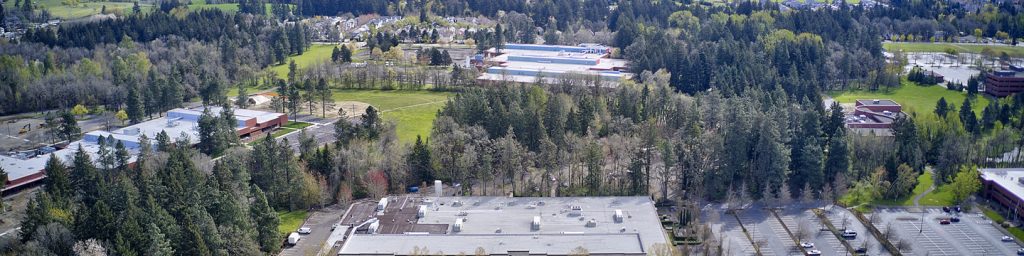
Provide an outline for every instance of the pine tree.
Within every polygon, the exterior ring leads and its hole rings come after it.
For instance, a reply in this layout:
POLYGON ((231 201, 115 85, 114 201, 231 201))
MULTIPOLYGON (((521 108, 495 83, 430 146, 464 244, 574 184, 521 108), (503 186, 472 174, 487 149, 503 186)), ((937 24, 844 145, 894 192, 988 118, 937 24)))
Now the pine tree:
POLYGON ((326 112, 328 103, 333 103, 333 92, 328 85, 327 81, 323 78, 320 78, 317 83, 316 89, 320 98, 321 103, 322 117, 326 119, 326 112))
POLYGON ((73 114, 70 112, 65 111, 62 115, 62 120, 58 129, 59 139, 67 141, 73 141, 78 139, 81 135, 81 130, 78 125, 73 114))
POLYGON ((135 124, 140 122, 144 119, 145 111, 144 101, 141 90, 138 85, 134 80, 128 83, 128 93, 126 103, 126 110, 129 119, 132 124, 135 124))
POLYGON ((937 101, 936 106, 934 112, 936 115, 943 119, 945 119, 947 115, 950 110, 950 107, 944 97, 942 97, 937 101))
POLYGON ((218 131, 218 119, 212 115, 207 107, 203 112, 198 121, 199 135, 199 142, 197 146, 202 153, 213 156, 215 155, 219 155, 221 148, 219 139, 217 135, 218 131))
POLYGON ((977 116, 973 111, 970 99, 965 99, 959 111, 960 119, 963 126, 966 131, 976 134, 980 132, 978 125, 977 116))
MULTIPOLYGON (((332 62, 333 62, 337 63, 341 58, 341 51, 338 46, 335 46, 332 51, 331 58, 332 62)), ((344 47, 343 45, 342 47, 344 47)))
POLYGON ((146 249, 144 254, 152 256, 170 256, 174 254, 174 251, 170 244, 170 242, 165 236, 157 225, 152 222, 147 229, 149 246, 146 249))
MULTIPOLYGON (((845 136, 845 129, 841 128, 834 132, 834 137, 830 142, 828 147, 827 158, 825 165, 824 174, 826 179, 830 184, 834 182, 837 176, 847 173, 851 167, 851 159, 849 151, 850 151, 845 136)), ((835 184, 835 187, 843 186, 845 184, 835 184)))
POLYGON ((53 197, 55 201, 69 203, 72 196, 72 189, 67 168, 54 154, 51 154, 49 159, 46 164, 44 171, 47 176, 45 190, 53 197))
POLYGON ((349 49, 347 46, 343 45, 341 47, 340 58, 343 63, 353 62, 352 61, 352 56, 354 49, 349 49))
POLYGON ((280 249, 281 244, 277 228, 280 221, 277 215, 269 205, 266 197, 263 191, 258 187, 254 185, 251 188, 254 199, 250 207, 250 213, 257 230, 257 240, 260 246, 261 251, 272 254, 276 254, 280 249))
POLYGON ((246 87, 243 83, 239 83, 237 87, 238 94, 236 97, 235 101, 235 105, 239 108, 244 109, 249 107, 247 88, 246 87))
POLYGON ((407 158, 407 163, 410 169, 410 172, 417 182, 426 182, 434 179, 432 167, 430 160, 430 151, 427 143, 423 141, 420 135, 417 135, 416 140, 407 158))

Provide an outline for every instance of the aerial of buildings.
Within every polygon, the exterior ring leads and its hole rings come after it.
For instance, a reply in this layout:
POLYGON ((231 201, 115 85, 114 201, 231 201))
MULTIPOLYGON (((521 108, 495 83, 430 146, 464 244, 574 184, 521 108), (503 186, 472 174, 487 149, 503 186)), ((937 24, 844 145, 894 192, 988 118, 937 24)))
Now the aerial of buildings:
MULTIPOLYGON (((45 178, 44 168, 51 154, 69 164, 73 156, 80 148, 88 153, 94 161, 98 160, 99 144, 101 137, 111 143, 122 142, 132 155, 128 163, 133 163, 141 148, 140 141, 141 136, 145 135, 150 139, 150 143, 156 143, 155 139, 158 133, 165 132, 172 138, 186 140, 193 145, 198 143, 199 134, 198 121, 203 112, 201 108, 193 109, 178 108, 168 111, 165 116, 126 127, 111 131, 91 131, 84 134, 81 140, 71 142, 66 145, 51 147, 45 147, 31 151, 17 152, 5 155, 0 154, 0 165, 9 174, 4 191, 20 189, 27 185, 32 184, 45 178)), ((236 131, 241 138, 256 136, 269 131, 285 124, 289 118, 284 114, 244 109, 234 109, 234 116, 237 121, 236 131)), ((211 115, 217 116, 221 112, 221 107, 210 107, 211 115)))
POLYGON ((994 71, 986 74, 984 81, 985 88, 984 91, 990 95, 997 97, 1004 97, 1019 92, 1024 91, 1024 70, 1017 70, 1020 68, 1012 65, 1010 69, 994 71))
POLYGON ((539 81, 545 83, 557 83, 560 79, 568 77, 585 79, 589 78, 598 78, 603 83, 609 85, 616 85, 620 81, 631 78, 633 74, 625 72, 628 68, 628 61, 610 58, 611 48, 597 44, 581 44, 577 46, 544 45, 528 44, 505 44, 502 49, 491 48, 471 58, 470 63, 484 71, 477 79, 483 81, 507 81, 523 83, 531 83, 539 81))
POLYGON ((1024 217, 1024 168, 983 168, 979 170, 981 176, 982 184, 981 195, 996 202, 1018 218, 1024 217))
POLYGON ((846 114, 845 122, 847 127, 852 131, 861 134, 865 134, 873 132, 877 135, 891 135, 891 127, 896 118, 906 115, 902 111, 902 106, 894 101, 886 99, 858 99, 855 103, 853 111, 846 114))
POLYGON ((506 197, 502 196, 440 197, 421 197, 404 196, 383 198, 378 204, 374 217, 350 230, 346 240, 341 246, 338 255, 434 255, 442 252, 446 255, 573 255, 583 249, 590 255, 648 255, 649 250, 659 244, 663 245, 668 243, 653 202, 649 197, 506 197))

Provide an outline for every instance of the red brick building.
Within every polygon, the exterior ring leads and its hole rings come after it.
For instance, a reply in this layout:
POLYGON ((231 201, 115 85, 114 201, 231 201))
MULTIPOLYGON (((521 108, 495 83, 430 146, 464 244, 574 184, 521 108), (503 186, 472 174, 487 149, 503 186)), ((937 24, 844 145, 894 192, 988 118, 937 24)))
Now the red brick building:
POLYGON ((984 81, 985 88, 985 92, 996 97, 1004 97, 1019 92, 1024 91, 1024 75, 1018 72, 1010 70, 1001 70, 986 74, 984 81))

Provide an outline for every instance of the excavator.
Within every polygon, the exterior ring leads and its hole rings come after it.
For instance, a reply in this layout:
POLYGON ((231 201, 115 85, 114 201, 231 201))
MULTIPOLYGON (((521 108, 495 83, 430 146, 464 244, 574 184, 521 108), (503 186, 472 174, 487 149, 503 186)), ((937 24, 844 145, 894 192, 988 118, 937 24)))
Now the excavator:
POLYGON ((25 124, 19 131, 19 135, 24 134, 31 131, 32 127, 31 128, 31 124, 25 124))

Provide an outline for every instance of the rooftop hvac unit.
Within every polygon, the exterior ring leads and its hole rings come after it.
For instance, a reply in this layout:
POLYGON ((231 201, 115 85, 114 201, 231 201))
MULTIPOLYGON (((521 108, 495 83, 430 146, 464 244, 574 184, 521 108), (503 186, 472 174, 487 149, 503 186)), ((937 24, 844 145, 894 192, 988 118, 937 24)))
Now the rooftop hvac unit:
POLYGON ((1024 186, 1024 179, 1018 179, 1018 183, 1022 186, 1024 186))
POLYGON ((570 208, 569 216, 581 216, 582 214, 582 206, 576 205, 571 205, 570 208))
POLYGON ((464 204, 461 201, 457 200, 455 201, 453 201, 451 205, 453 207, 460 207, 464 204))
POLYGON ((539 216, 534 216, 531 225, 531 229, 534 230, 540 230, 541 226, 541 217, 539 216))
POLYGON ((597 225, 597 223, 595 219, 592 219, 588 220, 585 226, 588 227, 596 227, 597 225))
POLYGON ((614 212, 613 218, 616 223, 620 223, 623 222, 623 213, 621 209, 616 209, 614 212))
POLYGON ((463 226, 463 222, 464 223, 462 218, 457 218, 453 226, 453 232, 461 232, 463 226))
POLYGON ((880 102, 880 100, 878 99, 874 99, 873 102, 875 104, 879 104, 880 102))

